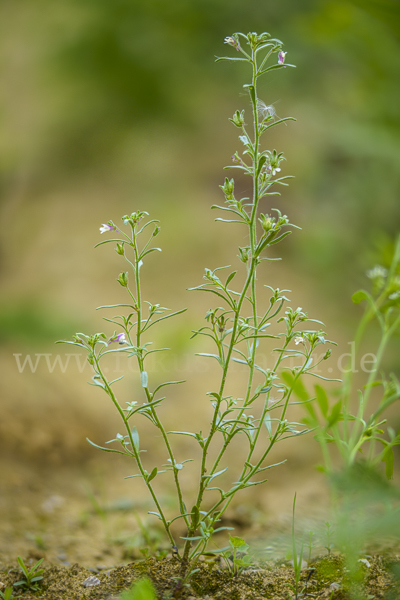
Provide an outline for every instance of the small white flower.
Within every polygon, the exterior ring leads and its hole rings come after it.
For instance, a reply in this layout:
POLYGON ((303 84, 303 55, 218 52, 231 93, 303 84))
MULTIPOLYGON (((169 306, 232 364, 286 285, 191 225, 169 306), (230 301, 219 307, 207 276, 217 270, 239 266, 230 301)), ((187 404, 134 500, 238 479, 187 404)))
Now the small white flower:
POLYGON ((98 229, 100 229, 100 233, 102 234, 106 232, 113 231, 117 230, 116 229, 115 227, 109 224, 102 224, 102 226, 98 229))
POLYGON ((371 279, 384 278, 387 276, 388 272, 385 268, 379 265, 377 265, 372 269, 366 272, 367 276, 367 277, 371 279))
POLYGON ((397 291, 389 295, 389 299, 392 300, 398 300, 396 299, 400 298, 400 291, 397 291))
POLYGON ((295 344, 297 345, 301 343, 305 344, 304 343, 304 340, 302 336, 296 336, 294 339, 295 344))
POLYGON ((272 175, 275 176, 276 174, 277 173, 281 171, 281 168, 277 167, 275 168, 273 168, 272 171, 272 175))

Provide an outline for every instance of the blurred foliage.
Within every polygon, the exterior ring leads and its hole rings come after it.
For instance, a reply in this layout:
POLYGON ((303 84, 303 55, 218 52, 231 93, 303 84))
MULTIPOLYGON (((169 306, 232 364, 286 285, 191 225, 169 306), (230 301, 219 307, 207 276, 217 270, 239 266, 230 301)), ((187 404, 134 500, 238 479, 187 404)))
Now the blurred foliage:
MULTIPOLYGON (((226 120, 237 107, 248 100, 241 91, 243 70, 213 63, 213 56, 226 53, 222 38, 236 30, 266 30, 284 41, 291 61, 297 69, 271 76, 265 97, 281 117, 293 113, 298 123, 282 128, 270 141, 288 156, 288 171, 298 178, 281 201, 284 209, 306 230, 307 235, 293 236, 287 247, 293 266, 318 281, 320 288, 334 295, 339 286, 345 299, 361 281, 354 282, 354 273, 362 273, 387 247, 400 226, 400 144, 400 6, 398 0, 202 0, 35 0, 3 0, 1 10, 1 65, 5 87, 1 97, 0 178, 2 221, 9 219, 9 206, 19 198, 13 217, 26 240, 19 252, 29 253, 30 241, 38 234, 38 223, 32 223, 32 211, 42 215, 47 210, 37 200, 48 192, 81 185, 113 187, 110 204, 120 195, 148 188, 161 215, 167 202, 173 215, 186 192, 171 192, 179 179, 187 180, 187 189, 199 187, 207 206, 208 182, 217 189, 223 161, 233 153, 231 131, 226 120)), ((18 269, 18 251, 14 248, 15 232, 10 230, 3 239, 3 277, 18 269)), ((95 193, 87 195, 87 204, 95 209, 95 193)), ((185 199, 191 210, 198 198, 185 199)))

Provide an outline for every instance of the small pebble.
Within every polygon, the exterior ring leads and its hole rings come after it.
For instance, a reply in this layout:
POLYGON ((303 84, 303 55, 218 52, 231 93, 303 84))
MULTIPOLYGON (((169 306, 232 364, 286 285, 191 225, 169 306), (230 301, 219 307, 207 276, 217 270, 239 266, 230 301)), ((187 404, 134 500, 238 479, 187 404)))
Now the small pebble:
POLYGON ((101 583, 99 579, 94 576, 89 576, 88 578, 84 580, 85 581, 80 584, 81 585, 85 587, 91 587, 99 585, 101 583))
POLYGON ((362 558, 357 561, 360 562, 364 564, 365 564, 366 567, 371 568, 371 565, 369 561, 365 558, 362 558))

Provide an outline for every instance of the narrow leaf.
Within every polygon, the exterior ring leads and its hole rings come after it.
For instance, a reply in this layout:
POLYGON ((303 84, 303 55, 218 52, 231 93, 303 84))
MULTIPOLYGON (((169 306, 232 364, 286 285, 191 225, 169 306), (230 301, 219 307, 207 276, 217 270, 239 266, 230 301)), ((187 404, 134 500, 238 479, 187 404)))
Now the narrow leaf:
POLYGON ((148 386, 148 375, 146 371, 142 371, 141 374, 141 384, 143 388, 147 388, 148 386))
POLYGON ((134 446, 138 452, 139 449, 139 435, 136 428, 134 426, 132 429, 132 438, 134 446))
POLYGON ((321 412, 325 418, 326 417, 328 413, 329 403, 327 395, 325 390, 319 385, 317 384, 313 387, 315 387, 315 391, 317 396, 317 401, 321 411, 321 412))
POLYGON ((92 442, 90 439, 86 438, 87 441, 94 447, 98 449, 102 450, 106 452, 112 452, 121 454, 126 455, 127 453, 122 451, 110 448, 105 448, 98 445, 92 442))
POLYGON ((309 395, 303 384, 299 378, 295 380, 293 376, 288 372, 285 371, 281 374, 282 378, 289 386, 293 391, 301 400, 305 402, 309 399, 309 395))
POLYGON ((158 471, 157 467, 153 467, 155 468, 153 469, 148 477, 147 482, 149 482, 155 478, 158 472, 158 471))

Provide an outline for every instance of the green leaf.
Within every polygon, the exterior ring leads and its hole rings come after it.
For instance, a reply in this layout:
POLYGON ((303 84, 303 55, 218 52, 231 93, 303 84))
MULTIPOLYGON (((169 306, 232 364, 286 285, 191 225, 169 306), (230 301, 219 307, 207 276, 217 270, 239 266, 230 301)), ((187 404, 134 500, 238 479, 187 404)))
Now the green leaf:
POLYGON ((383 456, 382 461, 386 463, 386 467, 385 471, 387 479, 393 479, 394 457, 393 449, 390 446, 386 451, 383 456))
POLYGON ((195 504, 192 508, 191 514, 192 518, 192 524, 195 529, 198 525, 200 521, 200 513, 198 508, 195 504))
POLYGON ((315 387, 316 397, 317 395, 317 401, 321 411, 324 417, 327 417, 329 407, 329 403, 327 395, 325 391, 322 387, 317 384, 313 387, 315 387))
POLYGON ((148 511, 147 515, 148 514, 151 514, 158 517, 161 521, 162 519, 162 518, 160 514, 160 513, 153 511, 148 511))
POLYGON ((147 388, 148 386, 148 375, 146 371, 142 371, 141 374, 141 384, 143 388, 147 388))
POLYGON ((158 472, 158 471, 157 467, 154 467, 154 468, 151 472, 147 479, 147 481, 148 483, 155 478, 158 472))
POLYGON ((255 106, 256 104, 256 100, 255 89, 253 85, 244 86, 244 87, 248 87, 248 90, 252 101, 255 106))
POLYGON ((220 364, 220 357, 218 355, 207 353, 195 353, 196 356, 198 356, 210 357, 215 358, 220 364))
POLYGON ((121 595, 121 600, 156 600, 157 596, 153 585, 151 581, 147 578, 143 578, 135 583, 131 589, 123 592, 121 595))
MULTIPOLYGON (((19 556, 17 556, 17 559, 20 566, 23 572, 28 579, 29 574, 28 570, 24 563, 22 558, 19 556)), ((14 585, 16 585, 15 583, 14 585)))
POLYGON ((305 402, 309 400, 309 395, 299 377, 295 380, 292 374, 284 370, 281 375, 282 378, 293 391, 301 400, 305 402))
POLYGON ((213 479, 227 471, 228 467, 227 467, 222 470, 218 471, 219 472, 212 474, 211 476, 207 476, 204 478, 209 479, 209 481, 213 480, 213 479))
POLYGON ((341 407, 342 403, 340 399, 333 407, 332 410, 330 417, 328 419, 328 427, 331 427, 336 424, 339 420, 341 416, 341 407))
POLYGON ((276 64, 270 66, 259 73, 258 72, 257 76, 264 75, 262 74, 266 73, 271 70, 276 69, 287 67, 295 67, 295 65, 289 64, 276 64))
MULTIPOLYGON (((43 562, 44 558, 42 558, 32 567, 31 572, 32 573, 37 570, 37 569, 40 565, 43 562)), ((44 572, 43 570, 40 572, 44 572)))
POLYGON ((272 435, 271 418, 268 412, 265 416, 264 420, 264 424, 267 429, 268 433, 271 439, 272 435))
POLYGON ((232 359, 231 360, 237 363, 247 365, 248 367, 248 362, 244 360, 236 358, 237 357, 232 357, 232 359))
POLYGON ((112 452, 121 454, 125 455, 128 453, 122 451, 110 448, 105 448, 98 445, 94 443, 88 438, 85 439, 94 447, 98 449, 102 450, 106 452, 112 452))
POLYGON ((247 543, 241 538, 233 535, 230 535, 229 538, 229 542, 233 549, 234 548, 240 548, 243 546, 247 546, 248 549, 249 547, 247 543))
POLYGON ((237 272, 238 271, 235 271, 231 273, 228 277, 225 284, 225 287, 229 286, 228 285, 232 280, 235 276, 237 272))
POLYGON ((186 308, 185 308, 178 311, 176 311, 167 315, 165 315, 151 322, 147 325, 146 324, 145 330, 147 330, 154 325, 160 322, 161 321, 168 319, 177 315, 181 314, 187 310, 186 308))
POLYGON ((368 293, 363 290, 359 290, 352 295, 352 299, 353 303, 358 304, 363 301, 368 299, 368 293))
POLYGON ((132 429, 132 438, 134 446, 138 452, 139 449, 139 435, 137 430, 134 426, 132 429))
POLYGON ((216 57, 216 58, 215 62, 224 61, 222 60, 233 61, 242 61, 249 62, 247 59, 238 57, 216 57))
POLYGON ((256 176, 258 177, 266 161, 266 157, 265 155, 261 157, 259 161, 257 172, 256 176))
POLYGON ((281 241, 286 237, 292 233, 292 231, 287 231, 278 237, 273 239, 268 245, 273 245, 280 242, 281 241))

